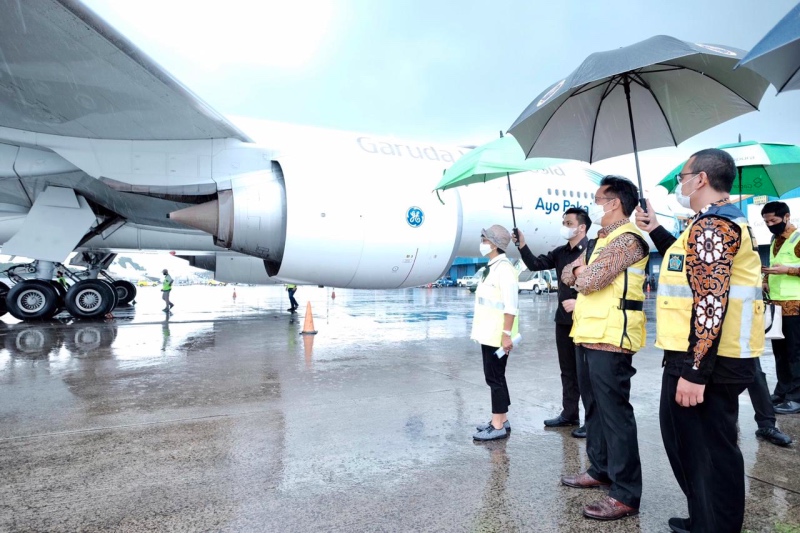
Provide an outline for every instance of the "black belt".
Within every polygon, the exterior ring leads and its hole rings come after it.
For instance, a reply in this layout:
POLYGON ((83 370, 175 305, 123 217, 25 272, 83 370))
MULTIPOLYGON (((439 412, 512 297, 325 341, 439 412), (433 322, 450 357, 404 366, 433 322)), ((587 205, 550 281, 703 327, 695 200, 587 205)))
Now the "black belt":
POLYGON ((643 311, 643 306, 644 302, 635 300, 625 299, 619 299, 620 303, 617 309, 624 310, 639 311, 643 311))

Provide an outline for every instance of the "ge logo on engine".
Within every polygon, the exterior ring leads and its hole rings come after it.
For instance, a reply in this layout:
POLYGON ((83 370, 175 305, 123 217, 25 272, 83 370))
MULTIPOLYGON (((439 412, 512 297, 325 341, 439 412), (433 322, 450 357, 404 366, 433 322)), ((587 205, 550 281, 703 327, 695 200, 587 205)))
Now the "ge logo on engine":
POLYGON ((424 221, 424 213, 419 207, 413 206, 408 209, 406 216, 406 220, 409 225, 413 227, 417 227, 421 226, 424 221))

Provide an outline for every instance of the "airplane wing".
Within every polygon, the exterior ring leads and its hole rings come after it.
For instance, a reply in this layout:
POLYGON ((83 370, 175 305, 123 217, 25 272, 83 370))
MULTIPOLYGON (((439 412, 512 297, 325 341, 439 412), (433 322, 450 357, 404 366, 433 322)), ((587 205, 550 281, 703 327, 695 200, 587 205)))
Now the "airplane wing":
POLYGON ((196 96, 123 36, 77 0, 0 0, 0 126, 32 132, 91 139, 178 140, 232 138, 251 143, 250 138, 196 96))

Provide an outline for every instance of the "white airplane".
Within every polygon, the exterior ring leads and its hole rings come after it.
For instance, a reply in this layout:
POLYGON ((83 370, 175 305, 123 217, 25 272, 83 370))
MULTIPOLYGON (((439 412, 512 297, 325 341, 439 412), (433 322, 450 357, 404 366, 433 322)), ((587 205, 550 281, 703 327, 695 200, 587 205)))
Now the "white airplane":
MULTIPOLYGON (((13 287, 0 286, 0 310, 23 320, 50 318, 63 303, 75 317, 98 317, 113 308, 117 292, 131 291, 131 286, 103 281, 104 272, 117 252, 136 250, 174 250, 194 266, 213 271, 219 281, 250 283, 303 283, 367 289, 414 287, 439 278, 458 256, 478 256, 480 229, 499 222, 511 228, 509 194, 504 180, 447 191, 439 196, 431 192, 445 168, 469 149, 279 124, 258 125, 259 143, 205 104, 78 0, 0 1, 0 233, 2 253, 35 259, 24 276, 12 275, 13 287), (51 283, 54 269, 76 249, 88 277, 61 294, 51 283)), ((583 165, 570 164, 512 178, 517 223, 536 254, 558 246, 561 214, 568 206, 587 206, 597 187, 597 175, 583 165)))

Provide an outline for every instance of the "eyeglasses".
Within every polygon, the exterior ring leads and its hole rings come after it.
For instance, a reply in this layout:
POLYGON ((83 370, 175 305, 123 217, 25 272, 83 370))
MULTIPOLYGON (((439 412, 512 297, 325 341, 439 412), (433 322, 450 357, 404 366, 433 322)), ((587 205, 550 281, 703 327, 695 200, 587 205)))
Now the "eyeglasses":
POLYGON ((595 196, 594 199, 594 203, 597 204, 599 200, 614 200, 618 198, 614 197, 603 197, 595 196))
POLYGON ((675 175, 676 180, 679 184, 683 182, 683 177, 685 176, 696 175, 700 173, 698 172, 686 172, 684 173, 679 173, 675 175))

